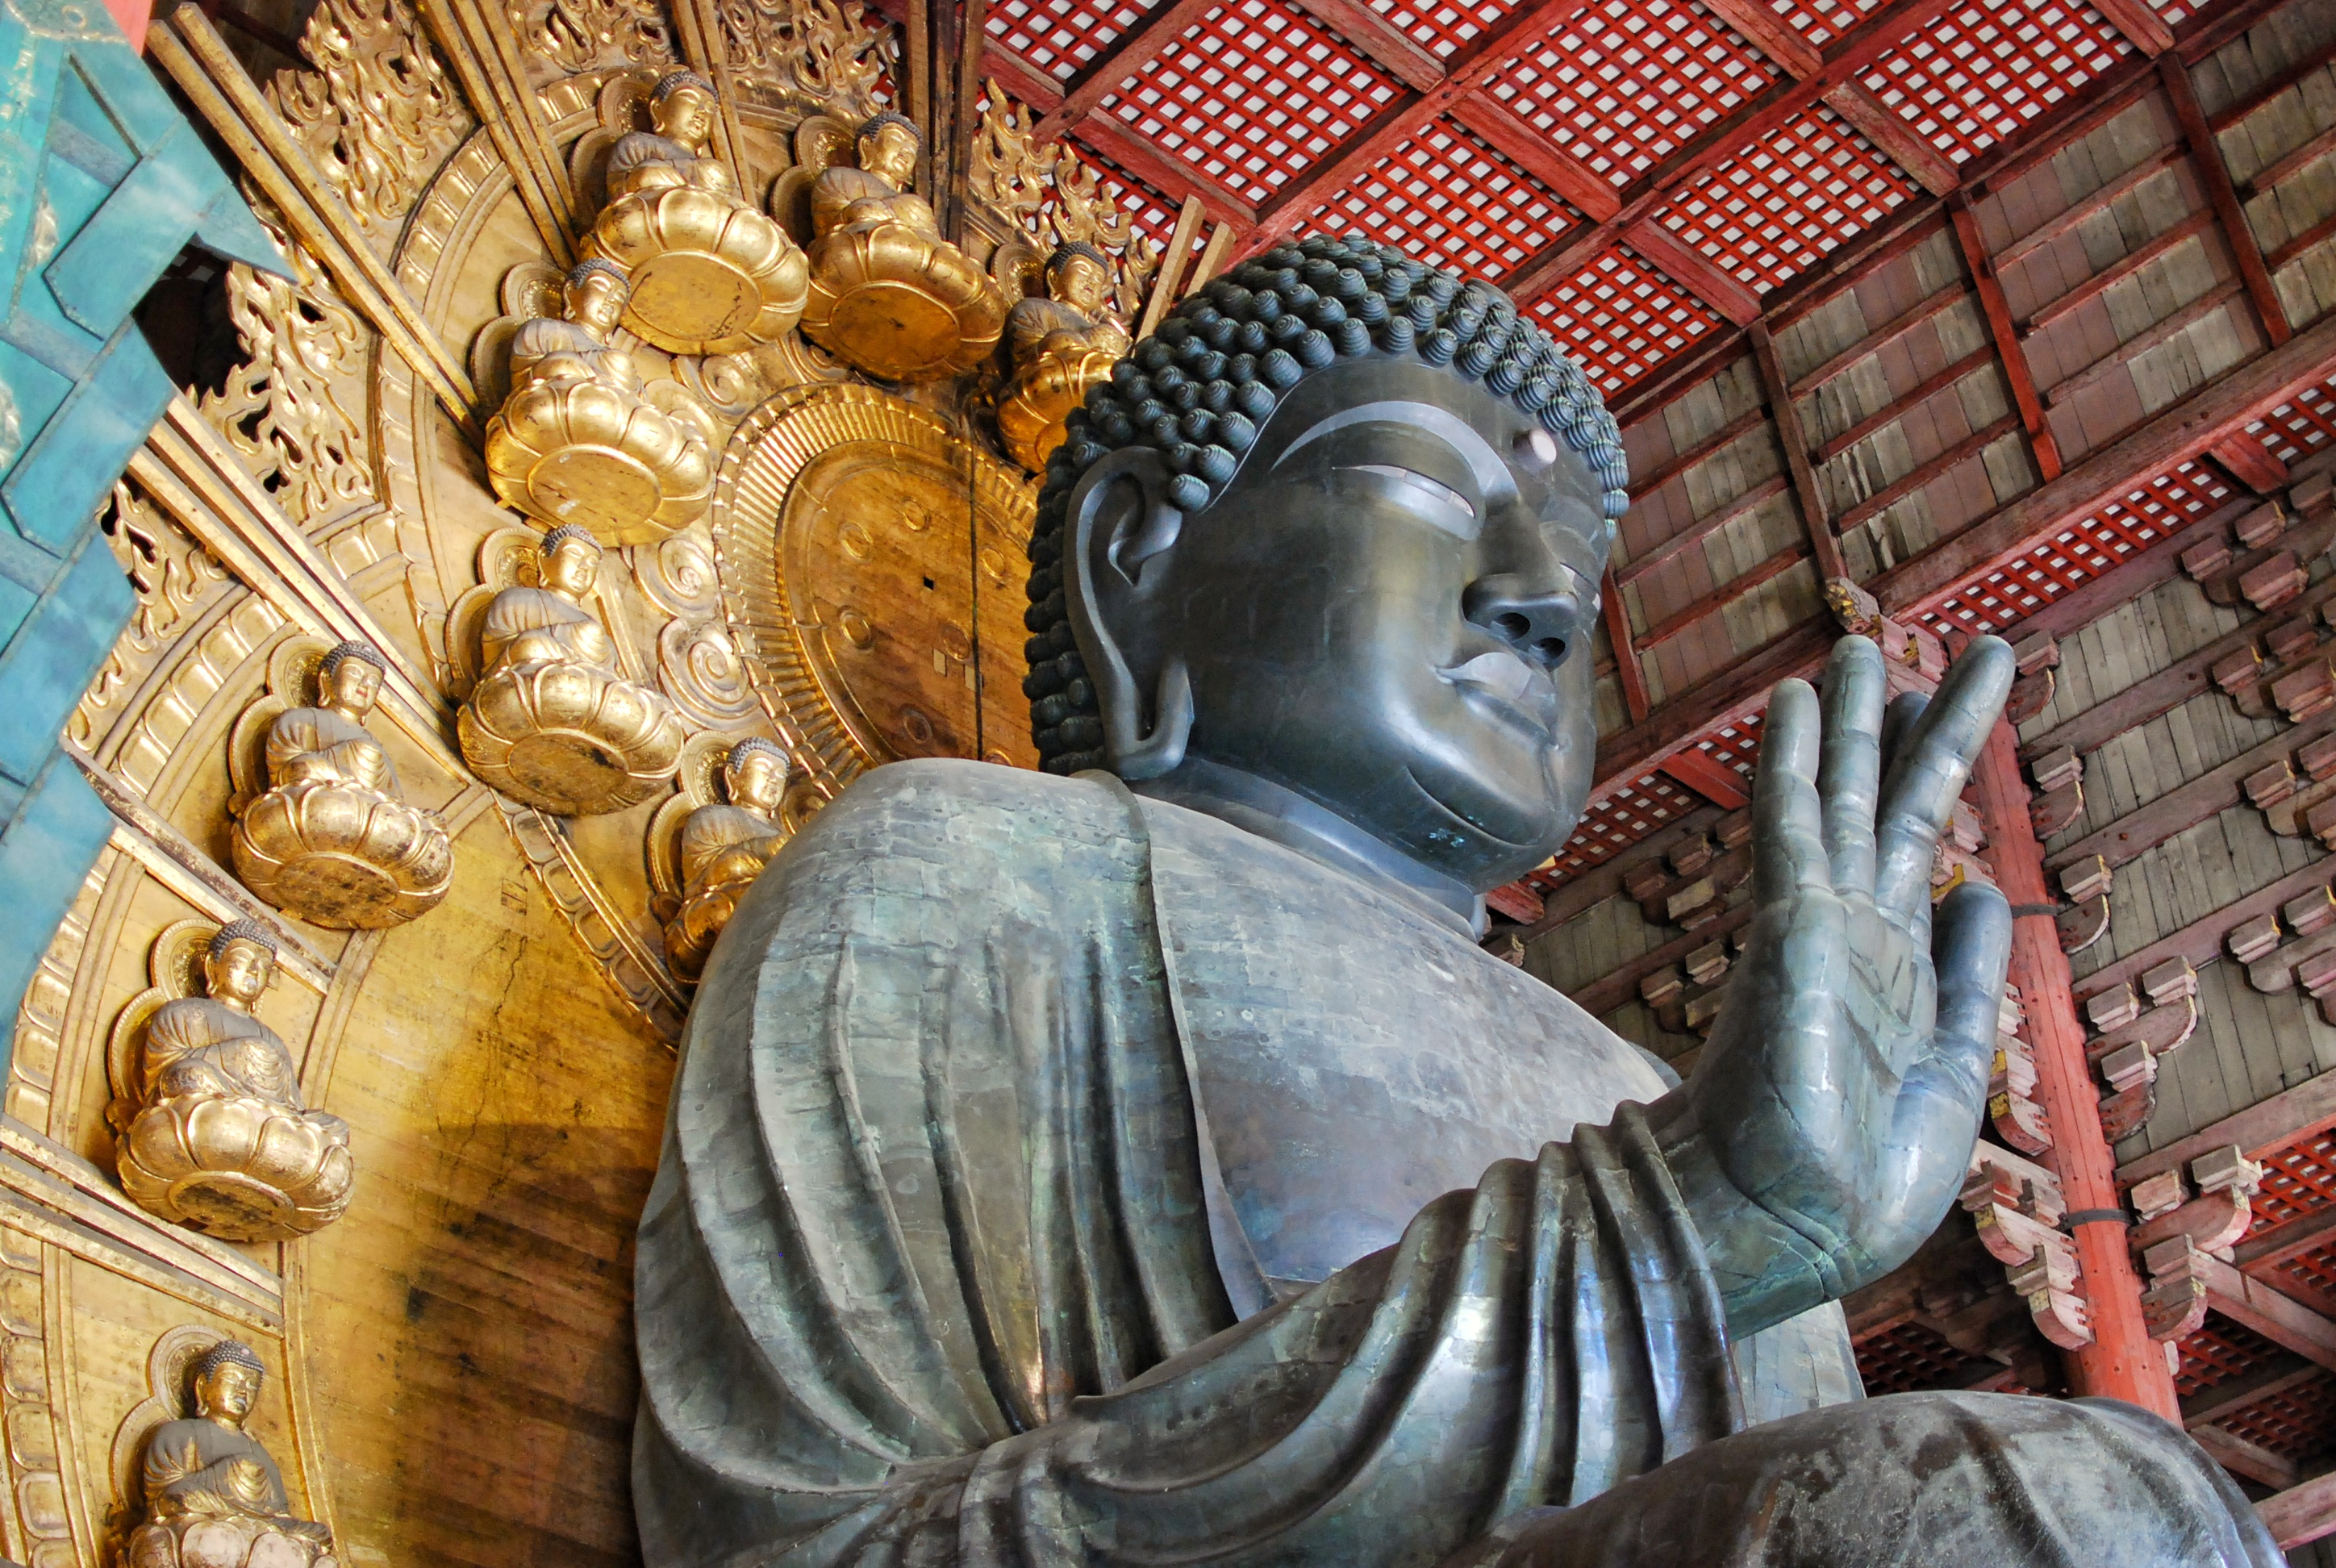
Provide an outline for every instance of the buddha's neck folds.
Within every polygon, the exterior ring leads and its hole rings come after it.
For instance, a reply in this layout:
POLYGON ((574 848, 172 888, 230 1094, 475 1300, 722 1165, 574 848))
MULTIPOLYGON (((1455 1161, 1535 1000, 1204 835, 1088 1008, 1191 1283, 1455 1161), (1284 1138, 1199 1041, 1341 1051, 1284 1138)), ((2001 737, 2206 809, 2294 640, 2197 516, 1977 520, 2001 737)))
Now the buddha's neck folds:
POLYGON ((1381 889, 1476 938, 1482 935, 1487 921, 1483 897, 1464 884, 1377 839, 1351 823, 1290 789, 1250 773, 1189 755, 1172 774, 1129 785, 1136 794, 1202 813, 1265 838, 1381 889))

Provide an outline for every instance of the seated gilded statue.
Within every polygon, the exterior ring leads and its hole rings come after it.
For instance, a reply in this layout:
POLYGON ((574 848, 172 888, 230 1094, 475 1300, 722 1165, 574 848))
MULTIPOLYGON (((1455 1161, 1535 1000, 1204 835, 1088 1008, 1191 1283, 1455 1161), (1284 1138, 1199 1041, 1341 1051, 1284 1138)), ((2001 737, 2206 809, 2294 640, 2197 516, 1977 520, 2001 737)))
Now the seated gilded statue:
POLYGON ((122 1557, 127 1568, 330 1568, 336 1561, 327 1527, 291 1515, 279 1468, 270 1454, 244 1430, 264 1383, 264 1366, 248 1345, 223 1339, 195 1359, 190 1369, 197 1415, 163 1423, 146 1438, 139 1471, 145 1516, 129 1537, 122 1557))
POLYGON ((497 497, 547 526, 579 523, 610 544, 626 545, 659 541, 703 515, 713 492, 714 467, 706 436, 671 404, 686 394, 667 384, 667 408, 651 403, 629 354, 610 343, 629 295, 626 275, 610 261, 588 259, 571 270, 564 284, 564 318, 539 317, 521 324, 511 342, 511 394, 487 427, 484 457, 497 497))
POLYGON ((1004 330, 1012 374, 998 404, 998 423, 1008 454, 1028 470, 1038 471, 1065 437, 1065 419, 1081 404, 1090 388, 1107 380, 1113 366, 1131 347, 1125 326, 1109 312, 1112 269, 1106 258, 1092 246, 1075 242, 1059 248, 1046 265, 1046 296, 1022 299, 1009 311, 1004 330))
POLYGON ((1934 1392, 1861 1400, 1838 1299, 1895 1268, 1933 1232, 1962 1184, 1988 1086, 2013 920, 2000 891, 1971 881, 1932 905, 1932 852, 2015 673, 2006 644, 1975 638, 1932 697, 1888 700, 1882 655, 1845 638, 1822 682, 1775 688, 1755 792, 1755 913, 1717 1022, 1688 1080, 1480 942, 1484 899, 1566 842, 1592 784, 1599 588, 1629 479, 1619 435, 1592 381, 1504 295, 1360 239, 1278 245, 1191 296, 1087 403, 1048 465, 1030 543, 1031 712, 1044 773, 945 758, 902 761, 860 774, 741 898, 694 1004, 638 1250, 635 1504, 648 1568, 816 1564, 1650 1568, 2277 1567, 2271 1536, 2224 1472, 2173 1425, 2118 1403, 1934 1392))
POLYGON ((706 152, 716 110, 715 89, 703 78, 685 71, 664 75, 650 96, 654 131, 633 131, 619 139, 610 151, 607 170, 608 199, 583 245, 585 255, 608 259, 624 269, 632 285, 623 323, 644 340, 677 355, 725 355, 783 337, 804 311, 807 275, 805 256, 778 223, 743 199, 728 169, 706 152))
POLYGON ((141 1206, 167 1220, 229 1241, 281 1240, 315 1232, 340 1217, 348 1204, 355 1177, 347 1125, 339 1117, 305 1107, 290 1052, 252 1009, 272 979, 277 948, 265 930, 251 920, 236 920, 211 940, 202 963, 207 996, 169 999, 148 1020, 135 1086, 136 1107, 127 1119, 118 1147, 118 1169, 125 1190, 141 1206))
POLYGON ((929 380, 961 375, 977 367, 996 347, 1004 326, 1005 302, 994 281, 942 235, 931 206, 910 189, 922 143, 912 121, 888 112, 863 123, 856 138, 858 167, 838 164, 822 170, 812 189, 811 296, 801 323, 805 334, 870 375, 894 381, 929 380))
POLYGON ((621 677, 608 634, 581 602, 593 589, 603 552, 589 530, 572 523, 550 531, 540 545, 540 586, 513 585, 493 597, 480 631, 480 679, 458 716, 458 736, 464 757, 480 781, 516 800, 558 814, 594 814, 621 810, 654 794, 673 773, 684 738, 680 724, 662 696, 621 677))
POLYGON ((319 706, 294 707, 276 716, 267 730, 264 762, 269 787, 240 810, 231 840, 238 877, 261 900, 312 923, 334 929, 375 929, 402 924, 437 906, 451 884, 453 855, 445 828, 434 814, 404 802, 386 753, 362 723, 378 695, 385 667, 380 653, 365 642, 344 642, 326 654, 318 669, 319 706))
POLYGON ((722 770, 726 800, 697 807, 683 823, 678 851, 683 901, 681 910, 664 928, 666 949, 674 972, 684 980, 697 981, 716 939, 731 919, 736 901, 791 836, 775 818, 787 782, 788 758, 775 741, 752 736, 733 746, 722 770))

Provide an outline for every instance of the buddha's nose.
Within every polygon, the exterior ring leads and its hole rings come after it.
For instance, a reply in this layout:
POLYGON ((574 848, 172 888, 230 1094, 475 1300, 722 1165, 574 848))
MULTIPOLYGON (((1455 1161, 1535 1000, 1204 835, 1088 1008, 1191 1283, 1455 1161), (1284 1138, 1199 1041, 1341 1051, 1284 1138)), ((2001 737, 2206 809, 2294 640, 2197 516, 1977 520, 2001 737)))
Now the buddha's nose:
POLYGON ((1464 591, 1462 610, 1468 620, 1495 636, 1533 664, 1553 670, 1566 657, 1572 645, 1583 636, 1583 597, 1572 572, 1562 567, 1553 567, 1549 574, 1494 573, 1479 578, 1464 591))

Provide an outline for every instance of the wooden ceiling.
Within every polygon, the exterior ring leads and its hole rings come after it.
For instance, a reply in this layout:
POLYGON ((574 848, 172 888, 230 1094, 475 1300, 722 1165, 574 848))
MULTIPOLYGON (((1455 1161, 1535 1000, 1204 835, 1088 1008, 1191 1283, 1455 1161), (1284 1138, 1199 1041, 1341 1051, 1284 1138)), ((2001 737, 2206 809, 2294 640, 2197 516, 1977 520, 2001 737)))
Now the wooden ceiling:
POLYGON ((2330 137, 2292 102, 2332 51, 2271 0, 974 0, 956 24, 985 37, 979 68, 1112 180, 1163 242, 1192 202, 1192 247, 1222 229, 1234 258, 1297 231, 1363 232, 1501 284, 1603 382, 1639 474, 1613 568, 1601 658, 1601 750, 1592 811, 1539 885, 1544 891, 1707 803, 1735 804, 1753 760, 1767 690, 1813 667, 1836 629, 1821 599, 1826 579, 1853 578, 1898 619, 1954 638, 2108 602, 2286 478, 2285 466, 2336 438, 2336 338, 2304 283, 2336 221, 2316 206, 2330 137))

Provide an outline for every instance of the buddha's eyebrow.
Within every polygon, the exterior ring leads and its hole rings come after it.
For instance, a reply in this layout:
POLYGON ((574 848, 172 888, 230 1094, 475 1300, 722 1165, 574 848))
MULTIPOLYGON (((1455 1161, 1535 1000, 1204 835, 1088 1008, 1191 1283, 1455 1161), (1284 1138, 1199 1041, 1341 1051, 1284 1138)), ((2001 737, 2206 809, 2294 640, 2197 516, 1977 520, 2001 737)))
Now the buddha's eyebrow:
POLYGON ((1490 496, 1512 490, 1514 482, 1507 463, 1477 430, 1443 407, 1415 401, 1384 401, 1361 404, 1340 410, 1312 425, 1284 449, 1274 463, 1278 467, 1312 442, 1362 423, 1383 423, 1406 426, 1439 440, 1467 465, 1481 492, 1490 496))

